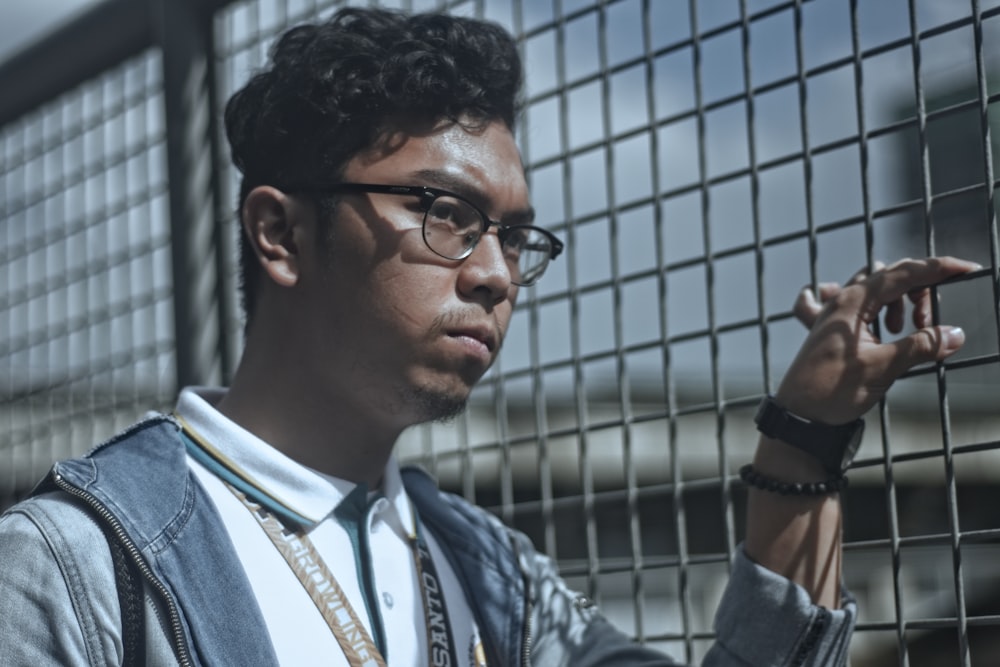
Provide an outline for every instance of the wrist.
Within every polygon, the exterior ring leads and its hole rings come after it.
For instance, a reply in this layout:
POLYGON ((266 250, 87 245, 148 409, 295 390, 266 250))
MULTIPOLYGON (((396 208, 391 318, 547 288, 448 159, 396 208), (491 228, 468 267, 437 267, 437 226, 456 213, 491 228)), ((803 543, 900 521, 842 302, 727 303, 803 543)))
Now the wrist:
POLYGON ((820 482, 785 482, 774 477, 763 473, 750 464, 745 464, 739 471, 741 480, 749 487, 784 496, 817 497, 822 497, 836 494, 848 486, 848 477, 842 473, 832 475, 820 482))
MULTIPOLYGON (((772 396, 765 396, 761 402, 754 419, 763 436, 782 443, 798 455, 804 455, 824 471, 824 478, 841 475, 848 467, 859 447, 864 430, 864 422, 860 420, 837 425, 812 420, 792 411, 777 398, 772 396)), ((802 456, 795 456, 790 450, 785 457, 791 464, 801 466, 806 465, 802 456)))
POLYGON ((829 478, 829 473, 816 458, 780 440, 762 435, 752 462, 755 469, 769 476, 784 482, 819 482, 829 478))
POLYGON ((808 420, 832 426, 838 426, 855 421, 859 416, 854 405, 843 406, 833 396, 823 392, 819 395, 812 392, 813 385, 802 386, 797 388, 790 388, 782 384, 773 396, 774 400, 788 411, 808 420))

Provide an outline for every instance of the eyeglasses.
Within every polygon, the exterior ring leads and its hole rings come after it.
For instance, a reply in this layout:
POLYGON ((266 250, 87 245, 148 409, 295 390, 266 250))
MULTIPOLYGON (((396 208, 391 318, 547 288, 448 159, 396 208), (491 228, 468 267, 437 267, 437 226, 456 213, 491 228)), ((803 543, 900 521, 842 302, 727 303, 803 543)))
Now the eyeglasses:
POLYGON ((374 193, 418 197, 420 209, 423 213, 422 236, 427 247, 436 254, 449 260, 462 260, 470 256, 483 236, 492 227, 496 227, 501 246, 513 283, 522 286, 531 286, 543 274, 550 260, 556 258, 565 246, 554 234, 542 228, 529 225, 506 225, 490 219, 485 212, 461 196, 441 189, 422 186, 406 186, 354 183, 341 183, 315 188, 282 188, 290 194, 297 192, 327 194, 350 193, 374 193))

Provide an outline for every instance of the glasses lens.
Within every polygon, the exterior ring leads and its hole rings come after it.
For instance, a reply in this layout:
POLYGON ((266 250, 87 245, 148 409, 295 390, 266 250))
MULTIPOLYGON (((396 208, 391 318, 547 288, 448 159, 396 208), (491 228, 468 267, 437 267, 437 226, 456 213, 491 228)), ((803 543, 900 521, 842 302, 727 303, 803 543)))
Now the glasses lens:
POLYGON ((552 246, 550 238, 540 229, 528 226, 517 226, 508 228, 503 243, 503 251, 511 271, 511 278, 514 283, 525 286, 533 284, 544 272, 551 256, 552 246))
POLYGON ((425 213, 423 229, 424 239, 430 249, 441 256, 451 259, 461 259, 467 256, 475 246, 482 233, 484 222, 477 210, 462 200, 445 195, 435 198, 425 213))
MULTIPOLYGON (((423 237, 428 247, 437 254, 445 258, 457 260, 466 258, 475 247, 488 223, 476 208, 463 200, 445 194, 435 198, 425 212, 423 228, 423 237)), ((552 240, 543 230, 530 226, 511 226, 502 233, 503 243, 502 248, 513 282, 519 285, 531 285, 540 277, 546 268, 552 253, 552 240)))

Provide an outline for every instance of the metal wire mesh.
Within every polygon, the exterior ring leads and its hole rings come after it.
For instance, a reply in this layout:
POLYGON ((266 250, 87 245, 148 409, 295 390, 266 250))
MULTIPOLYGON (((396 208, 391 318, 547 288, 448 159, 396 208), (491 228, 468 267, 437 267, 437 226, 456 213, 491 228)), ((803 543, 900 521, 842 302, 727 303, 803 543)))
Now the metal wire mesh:
MULTIPOLYGON (((852 665, 994 664, 998 658, 997 480, 1000 463, 996 389, 1000 373, 993 121, 996 117, 999 3, 970 0, 813 1, 493 0, 486 2, 370 2, 411 10, 438 8, 498 20, 519 38, 527 70, 527 107, 518 134, 539 220, 567 240, 567 249, 536 287, 523 291, 503 353, 458 420, 408 431, 398 448, 400 458, 430 467, 443 485, 493 510, 558 560, 569 582, 591 595, 624 630, 689 662, 699 662, 711 639, 711 619, 742 531, 743 493, 733 475, 756 445, 750 414, 762 394, 775 388, 804 334, 789 310, 801 285, 845 279, 860 267, 907 256, 955 254, 979 261, 988 269, 940 289, 939 321, 963 326, 969 341, 957 358, 908 374, 869 417, 869 430, 846 497, 845 582, 860 599, 861 622, 852 647, 852 665)), ((69 455, 118 428, 127 412, 168 405, 174 393, 171 284, 169 250, 158 56, 155 50, 0 130, 3 233, 0 327, 6 380, 0 459, 7 496, 22 493, 50 458, 69 455)), ((270 41, 288 25, 335 11, 343 2, 258 0, 228 4, 215 14, 216 103, 224 101, 263 60, 270 41)), ((233 205, 236 176, 220 157, 223 208, 233 205)), ((239 349, 240 318, 231 312, 226 328, 231 351, 239 349)))
POLYGON ((0 182, 2 222, 0 313, 3 429, 0 438, 0 496, 6 502, 30 489, 55 459, 83 453, 97 440, 134 421, 143 410, 168 406, 175 391, 169 241, 167 215, 162 96, 157 53, 151 51, 61 96, 37 111, 0 129, 0 182))

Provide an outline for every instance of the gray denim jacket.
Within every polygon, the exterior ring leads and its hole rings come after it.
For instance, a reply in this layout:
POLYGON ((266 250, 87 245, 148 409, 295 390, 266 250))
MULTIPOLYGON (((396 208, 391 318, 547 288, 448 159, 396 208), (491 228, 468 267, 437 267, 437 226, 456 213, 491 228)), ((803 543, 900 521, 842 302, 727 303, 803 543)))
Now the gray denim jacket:
MULTIPOLYGON (((189 471, 177 424, 165 417, 136 425, 82 458, 57 463, 34 495, 0 517, 0 665, 99 665, 122 664, 122 614, 108 539, 118 540, 143 577, 146 660, 148 665, 277 665, 257 603, 215 507, 189 471)), ((508 529, 493 516, 455 496, 440 492, 426 473, 413 469, 404 472, 404 484, 425 525, 434 533, 458 575, 475 613, 490 664, 523 667, 673 664, 668 658, 630 641, 565 585, 552 561, 535 550, 526 536, 508 529)), ((804 590, 753 563, 740 551, 716 619, 717 638, 704 665, 844 665, 857 611, 851 599, 838 612, 812 606, 804 590)))

